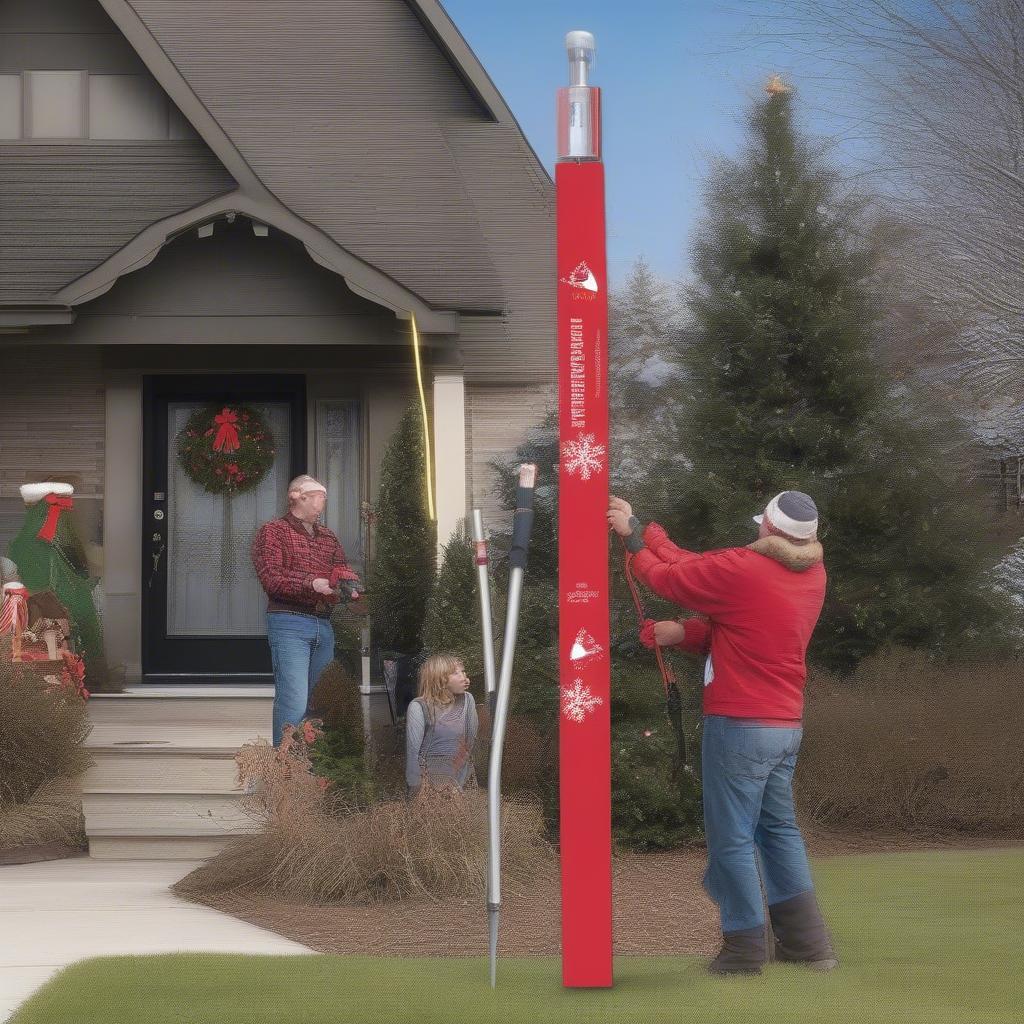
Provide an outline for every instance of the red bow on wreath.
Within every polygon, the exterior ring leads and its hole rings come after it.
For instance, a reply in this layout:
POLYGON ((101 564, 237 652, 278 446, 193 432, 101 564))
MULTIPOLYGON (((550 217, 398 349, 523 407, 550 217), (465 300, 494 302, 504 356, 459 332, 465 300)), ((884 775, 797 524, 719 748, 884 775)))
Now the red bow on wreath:
POLYGON ((45 501, 49 506, 46 519, 37 534, 37 538, 52 543, 55 535, 61 511, 73 509, 73 502, 71 498, 60 496, 52 493, 45 496, 45 501))
POLYGON ((214 423, 220 426, 213 444, 214 451, 237 451, 240 447, 240 443, 237 428, 233 425, 239 421, 236 413, 226 407, 214 419, 214 423))

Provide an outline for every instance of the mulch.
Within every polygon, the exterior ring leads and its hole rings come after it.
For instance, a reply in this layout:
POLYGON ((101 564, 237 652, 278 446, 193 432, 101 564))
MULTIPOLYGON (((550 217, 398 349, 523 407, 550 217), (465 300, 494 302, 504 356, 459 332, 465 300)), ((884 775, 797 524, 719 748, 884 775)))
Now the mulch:
MULTIPOLYGON (((474 893, 464 898, 408 901, 368 906, 317 905, 289 902, 273 896, 250 894, 221 895, 202 899, 207 905, 292 939, 322 953, 400 957, 485 956, 488 945, 487 915, 481 894, 474 893)), ((616 955, 715 955, 721 938, 717 910, 700 887, 706 852, 699 846, 658 853, 620 853, 613 858, 613 944, 616 955)), ((554 861, 528 885, 503 884, 499 945, 502 956, 558 955, 559 951, 560 909, 558 864, 554 861)), ((1018 841, 935 836, 842 836, 823 834, 807 835, 808 851, 815 857, 933 849, 975 849, 1022 845, 1018 841)))

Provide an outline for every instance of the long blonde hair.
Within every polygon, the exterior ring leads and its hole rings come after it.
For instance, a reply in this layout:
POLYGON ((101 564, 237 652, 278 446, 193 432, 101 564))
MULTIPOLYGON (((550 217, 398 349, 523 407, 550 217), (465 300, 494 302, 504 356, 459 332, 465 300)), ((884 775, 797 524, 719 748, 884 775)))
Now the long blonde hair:
POLYGON ((454 697, 448 687, 448 677, 464 667, 463 660, 453 654, 443 653, 430 656, 422 665, 419 671, 418 696, 428 704, 443 705, 453 703, 454 697))

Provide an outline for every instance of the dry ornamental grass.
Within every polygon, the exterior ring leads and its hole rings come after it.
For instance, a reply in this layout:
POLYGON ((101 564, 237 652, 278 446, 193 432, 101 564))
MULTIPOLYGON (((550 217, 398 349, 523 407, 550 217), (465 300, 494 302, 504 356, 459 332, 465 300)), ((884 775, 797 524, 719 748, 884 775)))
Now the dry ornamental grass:
MULTIPOLYGON (((254 790, 245 802, 263 830, 241 838, 174 886, 180 894, 196 898, 234 892, 269 893, 316 904, 339 902, 356 905, 421 897, 443 899, 459 893, 482 891, 487 865, 487 795, 480 789, 466 791, 425 786, 415 800, 386 800, 361 811, 344 805, 309 770, 308 745, 315 737, 311 731, 305 739, 299 731, 280 748, 250 744, 239 753, 240 779, 254 790)), ((544 837, 540 807, 524 801, 509 801, 503 805, 503 869, 510 879, 528 877, 555 858, 544 837)))
POLYGON ((934 661, 923 653, 895 650, 864 661, 849 681, 818 674, 809 681, 803 744, 796 779, 797 800, 803 812, 813 823, 830 828, 922 832, 953 832, 1014 838, 1024 833, 1024 709, 1024 665, 1014 662, 952 665, 934 661))
POLYGON ((0 849, 54 842, 76 842, 80 835, 80 799, 75 781, 89 766, 90 758, 82 745, 90 730, 85 701, 70 687, 49 687, 38 675, 11 661, 9 645, 0 644, 0 849))

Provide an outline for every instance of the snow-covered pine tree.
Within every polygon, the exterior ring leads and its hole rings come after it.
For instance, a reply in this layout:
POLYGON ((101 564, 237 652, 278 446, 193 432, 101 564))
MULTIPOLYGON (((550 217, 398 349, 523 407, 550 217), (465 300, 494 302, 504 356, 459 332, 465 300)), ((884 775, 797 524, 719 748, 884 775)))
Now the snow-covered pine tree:
POLYGON ((677 309, 666 285, 652 271, 642 255, 635 262, 622 288, 612 295, 610 304, 609 359, 609 390, 611 453, 611 481, 621 489, 632 489, 646 472, 645 452, 649 443, 649 432, 656 431, 661 438, 675 427, 679 419, 672 414, 671 404, 679 398, 680 352, 682 337, 677 309))

